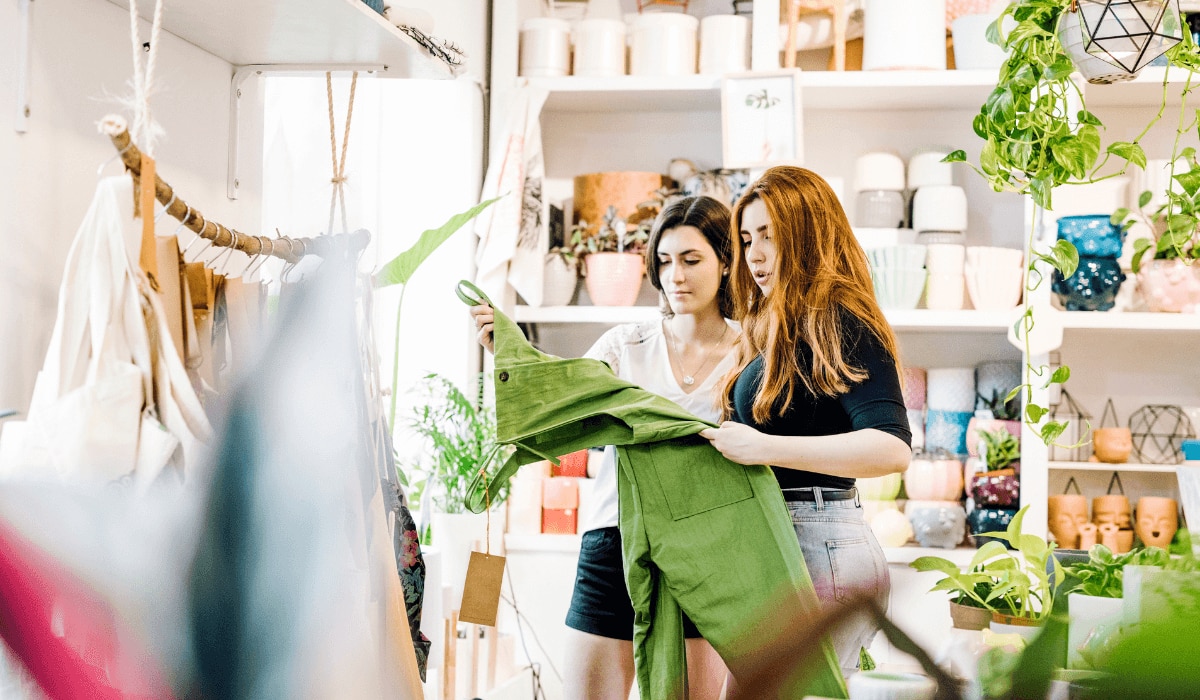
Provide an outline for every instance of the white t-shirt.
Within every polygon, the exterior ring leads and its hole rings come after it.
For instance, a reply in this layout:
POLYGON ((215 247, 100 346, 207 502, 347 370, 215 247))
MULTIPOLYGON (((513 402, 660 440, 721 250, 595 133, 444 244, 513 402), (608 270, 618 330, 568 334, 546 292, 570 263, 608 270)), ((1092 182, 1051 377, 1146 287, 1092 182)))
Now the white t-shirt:
MULTIPOLYGON (((647 322, 624 324, 611 329, 601 336, 584 356, 608 363, 618 377, 636 384, 644 389, 669 399, 699 418, 715 422, 721 417, 716 397, 717 385, 729 371, 735 369, 736 343, 717 363, 710 373, 689 393, 684 392, 672 373, 662 319, 647 322)), ((619 521, 616 455, 614 446, 605 446, 603 458, 598 467, 593 488, 595 502, 589 522, 581 523, 580 533, 600 528, 617 526, 619 521)), ((735 321, 726 321, 735 332, 739 327, 735 321)))

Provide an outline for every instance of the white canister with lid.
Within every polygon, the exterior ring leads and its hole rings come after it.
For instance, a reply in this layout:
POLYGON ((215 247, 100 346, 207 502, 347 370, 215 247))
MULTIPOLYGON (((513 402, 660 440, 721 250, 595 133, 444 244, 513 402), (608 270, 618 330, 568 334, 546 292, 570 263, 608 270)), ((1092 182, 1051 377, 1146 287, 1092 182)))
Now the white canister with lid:
POLYGON ((933 231, 946 232, 964 232, 967 228, 967 201, 965 193, 961 187, 950 185, 930 185, 919 187, 913 198, 913 228, 919 232, 933 231))
POLYGON ((525 20, 522 24, 520 34, 519 75, 525 77, 558 77, 568 75, 570 66, 570 24, 562 19, 538 17, 525 20))
POLYGON ((865 0, 864 21, 863 70, 946 69, 946 0, 865 0))
POLYGON ((721 74, 747 71, 749 64, 750 21, 747 17, 735 15, 710 15, 700 20, 699 73, 704 74, 721 74))
POLYGON ((637 15, 631 25, 630 48, 630 75, 669 77, 696 74, 698 19, 690 15, 664 12, 637 15))
POLYGON ((947 155, 948 151, 928 151, 915 154, 909 160, 907 170, 907 188, 912 191, 924 186, 935 185, 953 185, 953 174, 952 163, 942 162, 947 155))
POLYGON ((625 75, 626 27, 622 20, 588 18, 577 22, 572 32, 574 47, 573 75, 587 77, 609 77, 625 75))

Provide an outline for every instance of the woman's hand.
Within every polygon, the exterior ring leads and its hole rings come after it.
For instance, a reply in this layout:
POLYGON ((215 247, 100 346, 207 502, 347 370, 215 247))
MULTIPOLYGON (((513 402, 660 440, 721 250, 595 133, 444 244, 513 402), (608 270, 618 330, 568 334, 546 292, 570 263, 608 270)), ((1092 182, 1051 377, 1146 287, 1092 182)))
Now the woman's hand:
POLYGON ((765 464, 763 457, 765 439, 767 435, 745 424, 725 420, 718 428, 707 428, 698 434, 707 440, 726 458, 738 464, 748 465, 765 464))
POLYGON ((477 331, 477 338, 479 343, 489 352, 494 353, 494 340, 493 336, 494 316, 492 306, 485 304, 470 307, 470 314, 472 315, 477 331))

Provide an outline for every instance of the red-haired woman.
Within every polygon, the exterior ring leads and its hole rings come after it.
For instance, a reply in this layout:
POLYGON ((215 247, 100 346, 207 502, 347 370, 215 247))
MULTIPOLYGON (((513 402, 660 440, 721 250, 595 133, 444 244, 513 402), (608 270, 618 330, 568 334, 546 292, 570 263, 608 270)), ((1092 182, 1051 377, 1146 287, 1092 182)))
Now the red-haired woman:
MULTIPOLYGON (((854 485, 856 478, 876 477, 906 469, 911 457, 911 435, 902 398, 897 347, 893 333, 875 299, 867 260, 833 191, 819 175, 802 168, 785 166, 768 169, 736 203, 733 221, 734 252, 730 289, 742 330, 737 369, 726 382, 723 425, 700 433, 728 458, 742 464, 770 464, 783 491, 817 595, 825 605, 844 599, 849 593, 869 593, 886 609, 890 585, 884 554, 865 520, 854 485)), ((876 630, 870 622, 842 625, 832 637, 845 673, 857 668, 859 646, 868 646, 876 630)))

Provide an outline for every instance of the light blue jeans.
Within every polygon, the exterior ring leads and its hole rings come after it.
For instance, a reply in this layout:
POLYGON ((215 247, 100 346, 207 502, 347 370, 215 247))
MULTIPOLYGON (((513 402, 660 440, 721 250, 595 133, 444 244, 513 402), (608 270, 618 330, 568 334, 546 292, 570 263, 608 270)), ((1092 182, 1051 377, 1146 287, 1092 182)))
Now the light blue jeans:
MULTIPOLYGON (((890 593, 890 578, 884 553, 865 520, 859 500, 855 499, 833 501, 789 501, 787 505, 807 567, 818 597, 823 605, 840 604, 854 594, 864 593, 872 597, 886 612, 890 593)), ((854 617, 832 632, 831 638, 844 673, 848 675, 857 669, 860 647, 869 647, 878 627, 866 617, 854 617)))

